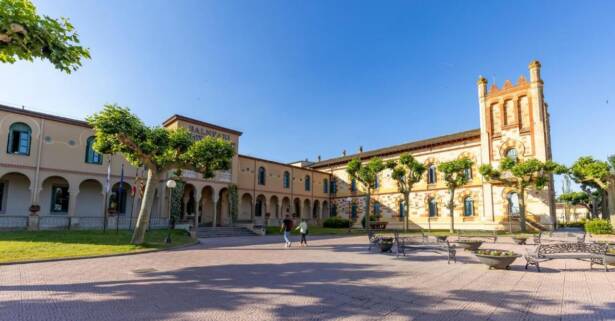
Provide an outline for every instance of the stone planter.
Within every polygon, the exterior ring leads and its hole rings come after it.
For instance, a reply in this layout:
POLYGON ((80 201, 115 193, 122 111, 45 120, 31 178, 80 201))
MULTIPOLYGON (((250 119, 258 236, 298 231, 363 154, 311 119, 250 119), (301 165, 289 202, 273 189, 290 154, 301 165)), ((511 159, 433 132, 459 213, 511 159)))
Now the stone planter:
POLYGON ((476 257, 478 258, 480 262, 486 265, 491 269, 503 269, 510 270, 510 266, 520 255, 516 253, 509 251, 500 250, 492 249, 483 249, 475 252, 476 257))
POLYGON ((457 243, 459 247, 469 251, 474 251, 478 250, 481 245, 482 245, 483 241, 477 240, 458 240, 454 243, 457 243))
POLYGON ((382 238, 379 244, 381 252, 391 252, 391 251, 393 244, 393 238, 386 237, 388 238, 382 238))
POLYGON ((610 252, 605 255, 605 263, 608 265, 615 265, 615 252, 610 252))
POLYGON ((512 237, 513 242, 518 245, 526 245, 527 237, 512 237))
POLYGON ((439 242, 445 242, 447 240, 448 236, 435 236, 436 240, 439 242))
POLYGON ((387 223, 388 222, 372 222, 374 223, 370 223, 370 229, 377 230, 382 230, 386 229, 387 223))

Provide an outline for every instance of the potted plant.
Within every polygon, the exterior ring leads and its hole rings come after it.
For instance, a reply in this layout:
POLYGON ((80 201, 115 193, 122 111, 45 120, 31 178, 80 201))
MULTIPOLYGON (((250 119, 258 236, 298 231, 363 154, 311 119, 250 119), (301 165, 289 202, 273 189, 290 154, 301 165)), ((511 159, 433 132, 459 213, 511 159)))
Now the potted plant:
POLYGON ((393 238, 391 237, 384 237, 380 239, 379 245, 382 253, 383 252, 391 252, 391 251, 393 244, 393 238))
POLYGON ((527 237, 519 236, 513 236, 512 239, 515 244, 520 245, 525 245, 528 238, 527 237))
POLYGON ((605 264, 610 265, 615 265, 615 246, 610 245, 605 255, 605 264))
POLYGON ((465 239, 461 239, 463 240, 458 240, 454 243, 456 243, 462 248, 469 251, 474 251, 478 250, 481 245, 482 245, 483 241, 479 240, 465 239))
POLYGON ((481 249, 474 252, 474 253, 481 263, 487 265, 491 269, 503 269, 510 270, 510 266, 520 255, 514 252, 505 250, 491 249, 481 249))
POLYGON ((36 213, 40 211, 40 205, 39 205, 34 204, 29 207, 29 211, 33 214, 31 215, 36 215, 36 213))

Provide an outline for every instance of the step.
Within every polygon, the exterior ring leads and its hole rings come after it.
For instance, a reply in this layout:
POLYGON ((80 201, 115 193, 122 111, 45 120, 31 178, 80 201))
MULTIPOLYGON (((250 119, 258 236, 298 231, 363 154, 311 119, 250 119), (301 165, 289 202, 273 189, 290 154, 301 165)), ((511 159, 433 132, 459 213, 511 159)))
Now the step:
POLYGON ((203 238, 225 237, 244 236, 256 236, 257 234, 246 228, 240 227, 200 227, 198 230, 198 237, 203 238))

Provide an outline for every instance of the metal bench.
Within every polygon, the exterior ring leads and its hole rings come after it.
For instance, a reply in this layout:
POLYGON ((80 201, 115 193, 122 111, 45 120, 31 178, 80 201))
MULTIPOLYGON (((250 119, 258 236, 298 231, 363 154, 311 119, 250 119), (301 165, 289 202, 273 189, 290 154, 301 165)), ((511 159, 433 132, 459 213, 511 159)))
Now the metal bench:
POLYGON ((375 230, 368 230, 368 236, 369 246, 368 251, 371 251, 372 247, 374 246, 378 247, 384 236, 378 233, 377 234, 375 230))
POLYGON ((584 243, 586 238, 586 233, 582 231, 580 232, 573 232, 541 231, 539 234, 534 236, 534 243, 537 244, 565 243, 584 243))
POLYGON ((457 230, 457 238, 458 240, 469 239, 484 239, 491 240, 495 244, 498 238, 498 237, 495 230, 457 230))
POLYGON ((525 269, 528 269, 528 265, 534 265, 540 273, 540 263, 547 261, 558 259, 575 259, 590 262, 590 269, 593 269, 593 264, 599 264, 604 266, 605 271, 608 271, 608 266, 606 256, 608 248, 608 244, 604 243, 587 243, 572 242, 568 243, 539 244, 533 253, 527 253, 524 256, 526 263, 525 269))
POLYGON ((421 235, 401 237, 397 231, 394 235, 397 257, 401 254, 406 255, 406 251, 428 251, 438 253, 443 253, 441 252, 447 253, 448 265, 452 259, 456 264, 456 250, 455 245, 451 245, 447 240, 441 241, 437 239, 430 240, 430 238, 421 232, 421 235))

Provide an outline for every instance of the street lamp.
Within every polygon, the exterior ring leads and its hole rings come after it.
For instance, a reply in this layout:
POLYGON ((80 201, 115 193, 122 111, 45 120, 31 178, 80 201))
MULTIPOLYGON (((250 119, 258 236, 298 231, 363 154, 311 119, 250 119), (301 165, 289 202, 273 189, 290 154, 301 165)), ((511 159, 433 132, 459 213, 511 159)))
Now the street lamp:
POLYGON ((352 230, 352 227, 354 223, 354 219, 352 217, 352 208, 351 210, 352 204, 351 206, 352 198, 350 197, 348 197, 344 200, 346 200, 347 204, 349 204, 349 208, 350 210, 348 214, 349 221, 350 221, 348 233, 350 234, 352 230))
POLYGON ((169 204, 169 213, 168 211, 169 216, 168 227, 168 231, 167 236, 165 240, 165 244, 171 244, 172 240, 171 239, 171 235, 172 215, 172 191, 177 185, 176 181, 172 179, 169 179, 166 183, 166 185, 169 190, 169 196, 168 200, 169 204))

